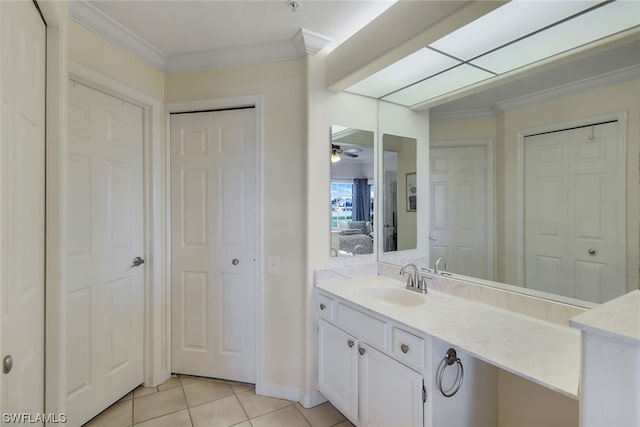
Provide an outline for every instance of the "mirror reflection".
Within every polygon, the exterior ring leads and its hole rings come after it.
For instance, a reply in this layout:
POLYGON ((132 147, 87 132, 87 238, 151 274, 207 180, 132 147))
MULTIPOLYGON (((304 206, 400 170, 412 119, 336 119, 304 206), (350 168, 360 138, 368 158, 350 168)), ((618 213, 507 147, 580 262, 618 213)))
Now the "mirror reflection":
POLYGON ((332 124, 330 149, 331 171, 331 257, 372 254, 374 246, 374 132, 332 124))
POLYGON ((579 57, 487 90, 430 109, 430 177, 431 233, 430 264, 440 257, 447 259, 450 272, 512 284, 525 288, 590 302, 601 303, 638 288, 639 224, 639 174, 638 165, 640 132, 640 38, 637 34, 579 57))
POLYGON ((383 208, 383 251, 388 252, 402 250, 417 249, 417 184, 416 179, 417 139, 388 134, 383 134, 382 138, 383 148, 383 179, 384 191, 383 208))

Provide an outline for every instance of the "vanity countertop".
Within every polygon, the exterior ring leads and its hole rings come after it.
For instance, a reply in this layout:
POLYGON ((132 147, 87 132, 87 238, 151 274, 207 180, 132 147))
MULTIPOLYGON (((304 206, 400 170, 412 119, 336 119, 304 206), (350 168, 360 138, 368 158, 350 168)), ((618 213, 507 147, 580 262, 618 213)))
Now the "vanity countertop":
POLYGON ((590 332, 594 332, 611 338, 618 339, 634 344, 640 343, 640 290, 635 290, 603 304, 571 319, 571 325, 577 328, 590 332))
POLYGON ((381 301, 375 297, 378 293, 369 291, 374 288, 392 288, 404 290, 404 282, 379 276, 362 279, 320 282, 316 284, 317 288, 328 293, 460 348, 477 358, 572 398, 578 399, 580 364, 580 332, 575 329, 555 324, 484 304, 471 301, 434 291, 424 295, 425 304, 409 307, 396 305, 381 301))

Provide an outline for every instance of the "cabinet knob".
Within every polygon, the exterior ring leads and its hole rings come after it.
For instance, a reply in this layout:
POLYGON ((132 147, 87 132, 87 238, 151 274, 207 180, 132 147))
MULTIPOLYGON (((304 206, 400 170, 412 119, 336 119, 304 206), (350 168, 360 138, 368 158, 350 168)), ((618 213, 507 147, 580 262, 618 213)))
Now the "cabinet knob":
POLYGON ((360 354, 360 355, 364 355, 365 353, 366 352, 364 347, 359 347, 358 350, 360 354))
POLYGON ((321 302, 320 306, 320 310, 324 310, 326 308, 325 304, 322 304, 321 302))
POLYGON ((354 341, 352 340, 348 340, 348 343, 347 341, 349 348, 352 348, 354 345, 354 341))
POLYGON ((409 346, 405 344, 401 344, 401 346, 400 347, 402 352, 406 354, 409 350, 409 346))

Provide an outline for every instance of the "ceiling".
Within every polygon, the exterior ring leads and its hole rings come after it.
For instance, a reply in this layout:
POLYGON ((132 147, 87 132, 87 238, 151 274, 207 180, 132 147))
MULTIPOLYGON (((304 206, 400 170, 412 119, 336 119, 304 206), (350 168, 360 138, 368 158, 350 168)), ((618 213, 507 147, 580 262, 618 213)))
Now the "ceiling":
POLYGON ((205 1, 91 1, 80 0, 70 2, 70 15, 72 19, 106 37, 161 70, 171 72, 244 64, 294 59, 324 49, 329 52, 391 6, 396 0, 351 1, 297 0, 298 6, 294 12, 286 0, 234 1, 209 0, 205 1))

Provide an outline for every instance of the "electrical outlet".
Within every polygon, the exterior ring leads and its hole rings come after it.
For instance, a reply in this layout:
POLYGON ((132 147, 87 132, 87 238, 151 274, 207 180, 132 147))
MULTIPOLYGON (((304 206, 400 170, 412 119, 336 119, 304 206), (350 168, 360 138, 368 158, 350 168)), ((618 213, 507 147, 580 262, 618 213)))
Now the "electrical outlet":
POLYGON ((270 256, 269 258, 268 256, 268 273, 272 275, 278 275, 280 274, 279 263, 279 257, 274 256, 270 256))

